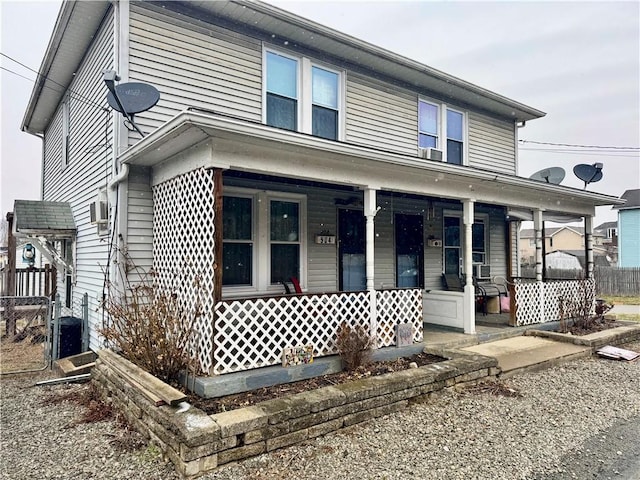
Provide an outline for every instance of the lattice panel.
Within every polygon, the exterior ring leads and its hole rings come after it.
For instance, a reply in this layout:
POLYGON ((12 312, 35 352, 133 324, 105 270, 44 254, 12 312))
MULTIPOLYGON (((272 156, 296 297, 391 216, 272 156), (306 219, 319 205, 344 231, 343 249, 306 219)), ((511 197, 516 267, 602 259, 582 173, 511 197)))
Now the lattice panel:
POLYGON ((561 299, 570 302, 577 302, 581 304, 587 302, 591 303, 591 310, 593 308, 595 297, 595 284, 594 280, 575 280, 571 281, 557 281, 545 282, 545 315, 546 321, 553 321, 561 319, 561 311, 560 307, 561 299))
POLYGON ((560 320, 560 298, 571 299, 595 299, 595 281, 591 280, 570 280, 543 282, 516 281, 515 288, 516 312, 516 323, 519 326, 560 320))
POLYGON ((368 326, 370 304, 368 292, 345 293, 273 297, 219 302, 215 307, 216 315, 215 331, 214 374, 221 374, 280 364, 283 348, 289 346, 314 345, 314 357, 336 354, 335 341, 339 325, 344 321, 353 326, 358 324, 368 326))
POLYGON ((423 338, 423 302, 422 291, 419 289, 405 289, 401 290, 390 290, 376 291, 377 327, 377 344, 378 348, 395 345, 396 341, 395 334, 395 326, 400 323, 411 323, 413 327, 413 340, 416 342, 421 342, 423 338))
POLYGON ((213 342, 214 238, 214 170, 199 169, 177 177, 153 187, 154 220, 153 225, 153 255, 156 278, 160 287, 177 294, 181 307, 201 314, 196 321, 197 343, 194 347, 200 361, 200 367, 203 372, 210 372, 212 367, 213 342))

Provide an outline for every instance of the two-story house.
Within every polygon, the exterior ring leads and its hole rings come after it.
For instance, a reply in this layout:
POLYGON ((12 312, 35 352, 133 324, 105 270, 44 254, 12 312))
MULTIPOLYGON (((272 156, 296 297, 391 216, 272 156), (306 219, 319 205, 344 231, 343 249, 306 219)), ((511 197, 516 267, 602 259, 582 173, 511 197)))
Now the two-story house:
MULTIPOLYGON (((101 347, 96 328, 105 319, 97 304, 106 291, 105 277, 118 281, 115 252, 125 250, 139 269, 154 268, 162 285, 173 288, 187 304, 200 296, 202 312, 198 325, 201 370, 218 374, 279 363, 283 347, 313 343, 316 356, 332 353, 336 329, 342 321, 369 325, 379 347, 395 344, 394 327, 399 323, 411 323, 415 341, 421 340, 423 320, 475 332, 473 272, 508 278, 518 272, 517 221, 511 210, 528 211, 539 235, 546 214, 567 214, 584 218, 586 231, 591 233, 595 206, 622 203, 614 197, 518 177, 517 142, 519 129, 545 113, 417 62, 261 2, 233 1, 121 1, 64 2, 23 121, 23 130, 43 137, 43 199, 70 203, 78 230, 64 242, 43 242, 52 249, 63 244, 68 253, 59 255, 73 282, 60 282, 60 290, 72 288, 74 299, 87 292, 91 301, 91 348, 101 347), (121 82, 151 83, 161 94, 156 106, 134 116, 144 137, 106 103, 105 70, 117 72, 121 82), (462 274, 467 282, 463 292, 444 291, 442 273, 462 274), (284 295, 283 280, 298 279, 303 295, 284 295), (108 223, 92 223, 90 207, 97 199, 108 208, 92 210, 94 217, 108 217, 108 223)), ((519 322, 545 321, 539 299, 544 286, 541 275, 533 285, 513 286, 519 322)))

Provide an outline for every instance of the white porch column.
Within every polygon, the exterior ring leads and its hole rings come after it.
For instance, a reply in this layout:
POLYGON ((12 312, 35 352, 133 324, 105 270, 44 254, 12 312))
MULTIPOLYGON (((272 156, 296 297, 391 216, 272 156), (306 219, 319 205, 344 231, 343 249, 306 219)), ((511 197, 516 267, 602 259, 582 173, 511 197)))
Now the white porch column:
POLYGON ((585 216, 584 219, 585 243, 586 275, 587 280, 593 278, 594 265, 593 256, 593 216, 585 216))
POLYGON ((544 302, 543 267, 543 243, 545 240, 543 234, 543 214, 542 210, 538 209, 533 211, 533 216, 535 235, 535 242, 536 282, 539 294, 539 300, 538 304, 539 308, 539 318, 541 323, 545 321, 544 302))
POLYGON ((374 251, 375 234, 374 225, 374 219, 378 211, 376 200, 376 196, 377 190, 373 188, 364 188, 364 213, 366 220, 366 287, 370 297, 370 335, 377 340, 377 311, 374 272, 375 268, 374 251))
POLYGON ((463 200, 463 223, 464 227, 463 244, 463 266, 465 278, 464 295, 464 320, 463 318, 464 334, 475 334, 475 289, 473 283, 472 248, 472 226, 474 222, 474 199, 463 200))
POLYGON ((535 236, 535 263, 536 281, 542 282, 543 274, 542 270, 543 268, 543 243, 541 243, 545 241, 542 234, 543 223, 542 210, 533 210, 533 216, 535 236))

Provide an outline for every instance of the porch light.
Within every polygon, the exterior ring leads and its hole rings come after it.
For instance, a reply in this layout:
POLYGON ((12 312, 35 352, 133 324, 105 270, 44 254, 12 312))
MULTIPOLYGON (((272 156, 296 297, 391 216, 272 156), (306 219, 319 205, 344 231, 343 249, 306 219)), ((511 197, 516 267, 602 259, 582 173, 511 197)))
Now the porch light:
POLYGON ((24 262, 28 263, 29 267, 33 267, 35 263, 35 259, 36 253, 34 246, 30 243, 28 243, 24 246, 22 256, 24 262))

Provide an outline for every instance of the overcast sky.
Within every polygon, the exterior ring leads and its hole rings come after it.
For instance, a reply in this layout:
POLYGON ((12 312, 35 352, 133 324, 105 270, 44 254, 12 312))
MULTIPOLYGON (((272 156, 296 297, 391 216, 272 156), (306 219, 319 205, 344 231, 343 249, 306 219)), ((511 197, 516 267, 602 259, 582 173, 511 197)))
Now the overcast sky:
MULTIPOLYGON (((589 190, 619 196, 627 189, 640 188, 640 62, 640 2, 400 2, 288 2, 271 2, 290 11, 433 67, 546 112, 547 117, 529 122, 519 131, 520 139, 537 142, 608 147, 635 147, 635 150, 566 148, 529 143, 520 147, 520 175, 527 176, 545 167, 559 166, 567 170, 563 185, 583 188, 584 184, 571 171, 576 164, 603 162, 604 179, 589 186, 589 190)), ((19 131, 33 83, 5 70, 9 69, 33 80, 35 74, 2 55, 1 60, 2 106, 2 165, 0 171, 0 211, 3 217, 13 206, 14 198, 37 199, 40 195, 41 140, 19 131)), ((2 33, 1 53, 38 70, 59 9, 59 1, 39 2, 0 0, 2 33)), ((616 213, 607 206, 597 209, 596 224, 616 219, 616 213)))

